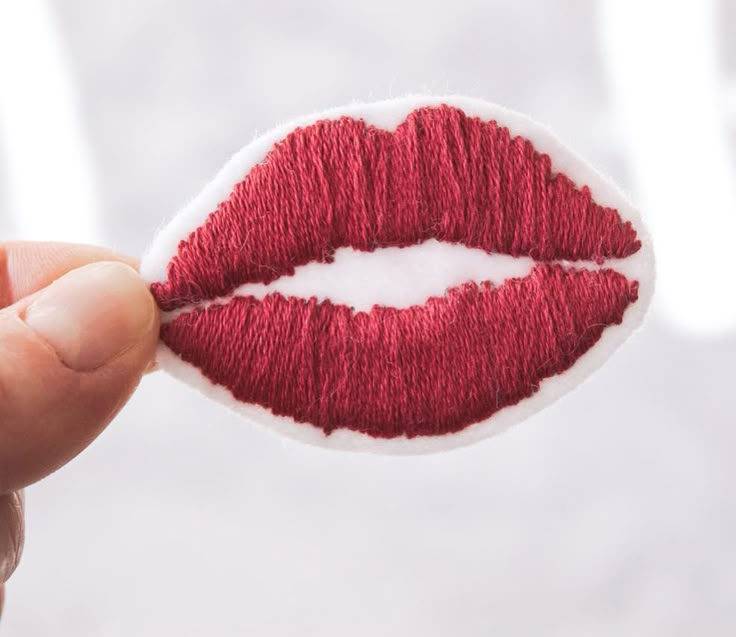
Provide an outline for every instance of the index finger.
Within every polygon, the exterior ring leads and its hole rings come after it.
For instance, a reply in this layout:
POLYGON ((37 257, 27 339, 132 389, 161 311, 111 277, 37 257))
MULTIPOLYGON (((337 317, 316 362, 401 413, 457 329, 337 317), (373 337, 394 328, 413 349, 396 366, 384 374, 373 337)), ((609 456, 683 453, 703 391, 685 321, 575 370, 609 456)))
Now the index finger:
POLYGON ((0 308, 5 307, 28 295, 38 291, 70 271, 96 261, 120 261, 137 269, 138 261, 133 258, 102 247, 89 245, 51 242, 31 242, 13 241, 0 244, 0 308))

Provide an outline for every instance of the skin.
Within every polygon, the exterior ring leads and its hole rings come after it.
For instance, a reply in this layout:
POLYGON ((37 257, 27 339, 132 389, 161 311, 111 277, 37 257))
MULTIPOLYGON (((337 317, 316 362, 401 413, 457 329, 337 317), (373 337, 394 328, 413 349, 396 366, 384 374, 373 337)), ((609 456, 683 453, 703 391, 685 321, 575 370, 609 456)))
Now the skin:
MULTIPOLYGON (((0 616, 5 596, 5 584, 17 566, 21 556, 24 537, 23 506, 23 488, 47 476, 71 460, 102 432, 133 393, 143 374, 152 369, 158 333, 158 314, 146 286, 131 269, 138 265, 134 260, 101 248, 66 244, 13 242, 0 244, 0 616), (101 267, 110 275, 127 277, 125 307, 135 302, 138 316, 149 316, 114 354, 81 368, 76 359, 72 364, 31 327, 29 308, 48 292, 48 286, 64 275, 84 279, 90 269, 84 265, 105 261, 101 267)), ((99 349, 109 343, 111 326, 104 321, 90 321, 89 326, 82 320, 75 323, 85 327, 81 338, 99 349)))

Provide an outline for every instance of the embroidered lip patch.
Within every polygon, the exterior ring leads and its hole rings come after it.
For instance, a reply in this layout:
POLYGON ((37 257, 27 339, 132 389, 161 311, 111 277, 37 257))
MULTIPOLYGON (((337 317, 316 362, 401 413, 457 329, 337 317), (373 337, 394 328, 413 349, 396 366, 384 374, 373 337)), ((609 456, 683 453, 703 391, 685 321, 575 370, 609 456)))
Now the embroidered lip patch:
POLYGON ((225 167, 215 180, 160 233, 141 268, 164 315, 159 356, 161 366, 249 416, 295 438, 335 447, 411 453, 464 445, 501 429, 550 403, 598 367, 643 319, 653 288, 653 258, 649 239, 639 217, 618 190, 558 142, 546 130, 522 116, 493 105, 465 98, 409 98, 324 112, 276 130, 245 147, 225 167), (496 282, 468 280, 410 307, 375 306, 361 311, 334 300, 272 292, 260 297, 248 292, 248 285, 272 283, 313 262, 331 262, 337 250, 347 248, 363 252, 420 245, 432 240, 460 245, 472 250, 534 260, 528 275, 496 282))

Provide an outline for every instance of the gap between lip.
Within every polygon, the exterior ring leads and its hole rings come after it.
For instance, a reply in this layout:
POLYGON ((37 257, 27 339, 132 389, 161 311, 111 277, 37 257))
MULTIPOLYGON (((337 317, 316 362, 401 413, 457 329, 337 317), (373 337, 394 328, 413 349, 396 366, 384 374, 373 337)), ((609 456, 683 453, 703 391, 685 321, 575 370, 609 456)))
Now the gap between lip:
POLYGON ((228 295, 196 302, 177 309, 162 313, 162 323, 169 323, 181 315, 216 305, 223 305, 235 298, 252 296, 259 300, 272 293, 279 293, 285 297, 315 298, 320 302, 328 300, 351 308, 354 313, 370 311, 375 305, 400 309, 424 304, 430 297, 441 297, 450 289, 472 281, 479 283, 487 281, 498 287, 507 279, 526 277, 538 264, 560 265, 566 269, 584 269, 593 271, 609 268, 618 269, 615 264, 631 259, 610 259, 603 263, 592 261, 538 261, 526 256, 515 257, 499 253, 489 254, 483 250, 431 239, 420 244, 404 247, 384 247, 371 252, 359 251, 352 248, 340 248, 334 254, 331 262, 312 262, 296 268, 294 274, 282 276, 268 284, 248 283, 240 286, 228 295), (400 275, 405 279, 394 284, 400 275))

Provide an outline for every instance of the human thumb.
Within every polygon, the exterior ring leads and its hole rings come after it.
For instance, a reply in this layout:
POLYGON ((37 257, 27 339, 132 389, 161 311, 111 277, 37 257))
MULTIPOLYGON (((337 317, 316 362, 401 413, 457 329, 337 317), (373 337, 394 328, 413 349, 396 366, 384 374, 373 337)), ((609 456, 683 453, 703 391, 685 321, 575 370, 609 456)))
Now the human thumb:
POLYGON ((111 420, 133 392, 146 368, 153 359, 158 333, 158 311, 145 283, 131 267, 117 262, 97 262, 69 272, 44 289, 0 311, 0 494, 21 488, 47 475, 75 456, 91 442, 111 420))

